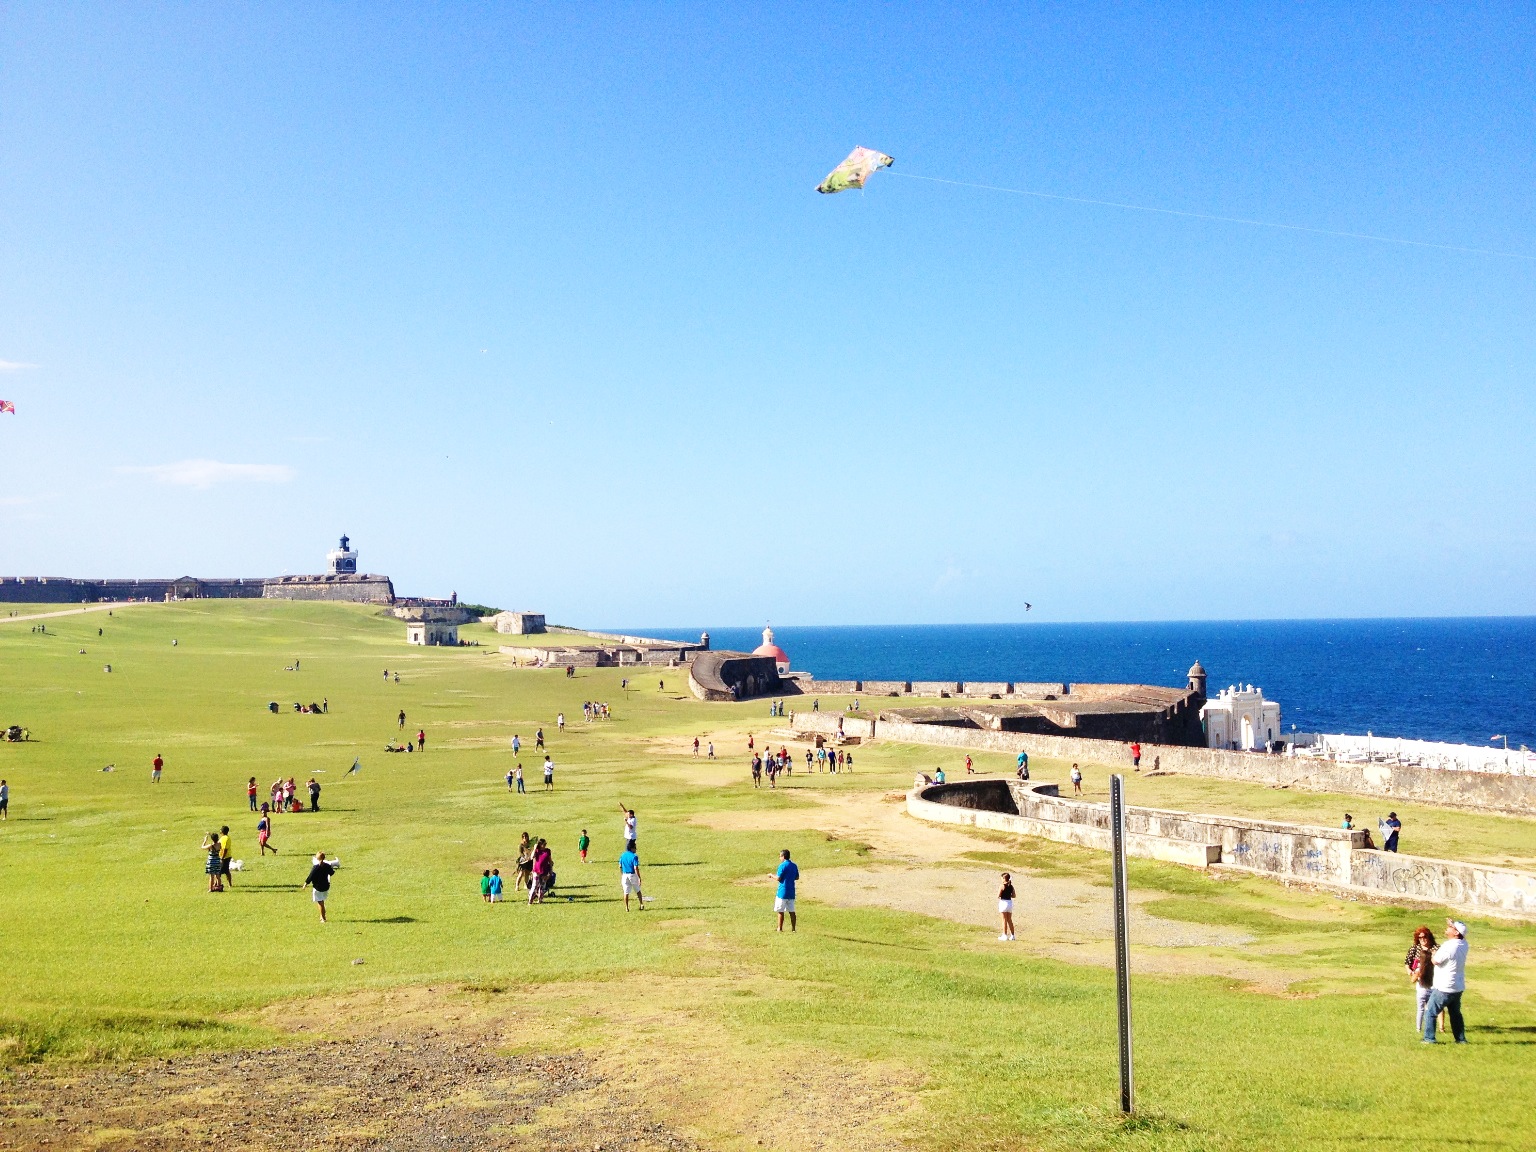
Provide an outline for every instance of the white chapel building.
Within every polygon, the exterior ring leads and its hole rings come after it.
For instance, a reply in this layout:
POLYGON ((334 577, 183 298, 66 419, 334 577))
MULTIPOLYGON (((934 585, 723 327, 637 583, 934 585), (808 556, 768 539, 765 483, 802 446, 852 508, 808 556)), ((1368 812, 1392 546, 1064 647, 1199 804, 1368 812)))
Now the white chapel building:
POLYGON ((1261 689, 1252 685, 1228 686, 1202 706, 1201 717, 1206 734, 1208 747, 1249 751, 1266 751, 1270 743, 1281 738, 1280 706, 1277 702, 1266 700, 1261 689))

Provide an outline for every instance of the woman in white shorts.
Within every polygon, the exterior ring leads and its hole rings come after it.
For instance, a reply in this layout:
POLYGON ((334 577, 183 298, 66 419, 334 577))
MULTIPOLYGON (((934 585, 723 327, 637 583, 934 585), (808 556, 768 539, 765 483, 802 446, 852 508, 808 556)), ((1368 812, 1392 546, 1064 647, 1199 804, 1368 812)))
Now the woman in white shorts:
POLYGON ((1001 916, 1003 934, 999 936, 999 941, 1013 941, 1015 937, 1013 918, 1013 908, 1015 893, 1010 874, 1002 873, 1002 883, 998 896, 998 909, 1001 916))

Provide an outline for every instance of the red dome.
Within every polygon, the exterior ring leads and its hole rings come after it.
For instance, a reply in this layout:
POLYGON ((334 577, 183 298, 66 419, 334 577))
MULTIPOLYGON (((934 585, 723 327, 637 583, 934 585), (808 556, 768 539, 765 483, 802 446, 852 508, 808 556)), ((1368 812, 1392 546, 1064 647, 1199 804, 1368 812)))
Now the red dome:
POLYGON ((765 628, 763 635, 763 643, 751 653, 755 656, 763 656, 772 657, 782 669, 788 669, 789 659, 786 653, 774 643, 773 633, 771 628, 765 628))

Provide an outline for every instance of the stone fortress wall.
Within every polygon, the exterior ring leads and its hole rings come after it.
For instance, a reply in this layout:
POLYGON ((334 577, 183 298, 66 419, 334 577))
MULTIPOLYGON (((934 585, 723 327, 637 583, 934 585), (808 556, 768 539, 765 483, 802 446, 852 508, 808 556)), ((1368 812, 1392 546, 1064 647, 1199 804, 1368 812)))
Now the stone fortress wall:
MULTIPOLYGON (((1202 867, 1218 865, 1272 877, 1401 900, 1432 900, 1493 915, 1536 917, 1536 876, 1493 866, 1404 855, 1366 848, 1366 832, 1134 807, 1126 808, 1127 854, 1202 867)), ((1071 843, 1108 851, 1112 845, 1108 804, 1061 797, 1057 784, 992 779, 916 787, 907 795, 907 811, 921 819, 960 824, 1071 843)))
MULTIPOLYGON (((1142 768, 1238 780, 1278 787, 1369 796, 1528 816, 1536 815, 1536 777, 1465 771, 1450 772, 1423 766, 1338 762, 1283 755, 1142 743, 1142 768)), ((1032 756, 1129 768, 1132 760, 1128 745, 1120 741, 992 731, 916 723, 883 712, 876 718, 845 718, 845 735, 969 751, 997 752, 1015 756, 1022 750, 1032 756)), ((840 713, 793 711, 789 726, 800 733, 837 734, 840 713)))

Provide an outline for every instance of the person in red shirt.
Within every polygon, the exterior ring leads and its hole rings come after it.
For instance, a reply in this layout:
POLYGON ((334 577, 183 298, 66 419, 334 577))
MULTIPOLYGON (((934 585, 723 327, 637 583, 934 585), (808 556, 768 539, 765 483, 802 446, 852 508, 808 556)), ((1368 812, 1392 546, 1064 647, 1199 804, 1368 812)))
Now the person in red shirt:
POLYGON ((164 762, 160 754, 157 753, 152 762, 152 782, 156 783, 160 782, 164 762))
POLYGON ((418 751, 424 750, 425 740, 425 735, 424 730, 418 730, 417 737, 418 751))
POLYGON ((1133 767, 1140 769, 1139 766, 1142 751, 1139 742, 1133 742, 1130 749, 1133 759, 1133 767))
POLYGON ((974 771, 972 757, 968 754, 965 759, 965 770, 967 774, 974 774, 974 771))
POLYGON ((254 812, 258 810, 257 796, 258 792, 256 777, 249 777, 247 792, 250 811, 254 812))

